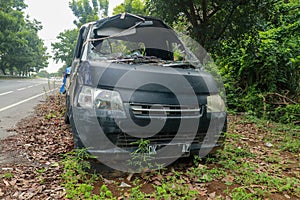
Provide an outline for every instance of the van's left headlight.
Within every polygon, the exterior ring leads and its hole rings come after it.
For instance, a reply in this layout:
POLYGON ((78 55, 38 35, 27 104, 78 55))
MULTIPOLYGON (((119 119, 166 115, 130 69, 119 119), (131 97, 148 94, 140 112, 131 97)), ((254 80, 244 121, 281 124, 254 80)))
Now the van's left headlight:
POLYGON ((99 89, 95 89, 94 96, 94 105, 96 109, 107 110, 115 110, 124 111, 122 100, 120 94, 116 91, 99 89))
POLYGON ((120 116, 124 116, 125 114, 122 100, 120 95, 119 92, 111 90, 106 90, 97 88, 93 88, 88 86, 82 86, 81 90, 78 97, 78 106, 82 107, 83 108, 92 108, 96 109, 100 111, 104 111, 109 115, 120 116))
POLYGON ((223 100, 220 95, 216 94, 217 95, 213 95, 207 96, 207 112, 224 112, 225 110, 225 104, 223 100))

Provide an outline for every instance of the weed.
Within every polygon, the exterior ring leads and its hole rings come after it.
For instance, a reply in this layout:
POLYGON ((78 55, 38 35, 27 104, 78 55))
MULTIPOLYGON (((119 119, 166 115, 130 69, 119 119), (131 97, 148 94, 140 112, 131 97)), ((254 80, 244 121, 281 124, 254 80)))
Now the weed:
MULTIPOLYGON (((106 185, 102 185, 100 189, 100 193, 99 195, 100 199, 114 199, 116 198, 113 198, 113 194, 112 193, 108 188, 106 185)), ((95 198, 98 196, 94 195, 94 199, 95 198)))
POLYGON ((92 196, 92 192, 94 188, 93 183, 98 178, 95 174, 91 174, 85 171, 86 169, 90 169, 90 167, 89 162, 85 159, 90 158, 90 154, 86 153, 86 149, 79 149, 81 150, 74 151, 67 154, 66 154, 64 159, 62 163, 63 163, 64 167, 64 172, 62 175, 62 177, 64 181, 63 185, 66 189, 66 198, 75 199, 86 199, 91 197, 92 196))
POLYGON ((140 139, 136 141, 131 143, 133 145, 137 145, 137 149, 130 154, 131 158, 128 162, 128 165, 132 167, 133 167, 133 171, 137 171, 141 172, 148 171, 152 169, 162 169, 164 165, 165 164, 159 164, 155 162, 153 162, 154 160, 154 156, 151 152, 149 148, 150 141, 148 140, 140 139))
POLYGON ((150 195, 144 193, 140 190, 140 186, 135 186, 137 187, 133 187, 130 191, 130 199, 145 199, 146 197, 150 197, 150 195))
POLYGON ((201 167, 192 167, 187 170, 186 173, 192 181, 193 180, 197 180, 195 181, 204 183, 209 182, 216 179, 220 179, 226 175, 226 172, 221 168, 215 168, 209 169, 205 166, 202 165, 201 167))
POLYGON ((57 116, 57 114, 55 113, 48 113, 45 117, 46 119, 50 119, 58 117, 57 116))
POLYGON ((255 200, 260 198, 257 198, 254 194, 250 193, 247 192, 245 188, 241 187, 237 188, 235 188, 230 192, 230 196, 231 195, 233 200, 255 200))
POLYGON ((202 160, 201 157, 197 156, 199 155, 194 155, 194 157, 193 161, 194 165, 198 166, 202 160))
POLYGON ((10 179, 14 177, 15 176, 11 173, 6 173, 2 175, 1 178, 8 179, 10 179))
MULTIPOLYGON (((205 158, 205 165, 201 164, 203 160, 197 156, 194 157, 194 166, 182 171, 173 170, 165 172, 164 170, 151 173, 142 179, 136 178, 133 182, 134 187, 126 191, 127 193, 124 198, 129 199, 196 199, 199 193, 193 189, 193 182, 204 183, 219 180, 227 185, 235 186, 235 189, 228 189, 224 192, 229 195, 233 200, 262 199, 266 199, 273 193, 290 194, 298 197, 300 194, 300 183, 299 178, 287 177, 282 174, 291 163, 294 166, 296 162, 290 162, 286 157, 282 157, 282 151, 299 152, 299 132, 300 128, 287 125, 282 125, 262 120, 248 116, 236 122, 236 125, 244 124, 252 127, 251 123, 255 124, 255 133, 259 134, 262 133, 264 137, 257 137, 263 140, 263 142, 268 141, 274 145, 271 150, 261 145, 256 147, 260 153, 254 154, 257 149, 251 149, 247 144, 247 140, 242 140, 244 132, 236 133, 226 133, 227 141, 225 145, 224 150, 218 151, 215 157, 205 158), (155 191, 151 194, 147 194, 141 191, 142 184, 146 181, 151 179, 152 175, 156 176, 159 175, 159 184, 152 185, 155 191)), ((86 152, 81 150, 68 154, 64 161, 64 176, 67 198, 92 199, 115 199, 112 193, 106 185, 102 185, 98 195, 93 194, 94 189, 93 184, 98 178, 95 174, 90 174, 85 171, 89 166, 85 159, 89 157, 86 152)), ((140 171, 156 167, 156 163, 153 162, 154 155, 152 155, 149 149, 149 140, 142 139, 132 143, 138 147, 131 155, 131 161, 129 164, 140 171)), ((295 177, 299 177, 298 173, 293 171, 295 177)), ((118 192, 125 192, 121 188, 118 192)), ((252 136, 247 138, 254 139, 252 136)))
POLYGON ((153 167, 151 163, 152 157, 150 154, 150 152, 148 146, 150 142, 149 140, 147 140, 141 139, 131 143, 133 145, 138 145, 137 149, 130 154, 131 158, 128 162, 128 165, 141 172, 145 170, 146 167, 146 169, 150 169, 153 167))
POLYGON ((264 160, 269 163, 279 163, 283 160, 277 156, 271 155, 270 156, 264 157, 264 160))
POLYGON ((174 179, 167 181, 165 179, 163 180, 161 185, 159 186, 154 186, 155 190, 156 190, 154 198, 157 199, 192 199, 197 197, 198 193, 196 190, 193 190, 189 188, 189 186, 185 181, 178 178, 174 179))
MULTIPOLYGON (((49 99, 50 99, 48 93, 47 95, 47 91, 45 87, 43 85, 43 91, 45 95, 46 100, 48 103, 49 99)), ((48 81, 48 86, 49 84, 49 79, 48 81)))

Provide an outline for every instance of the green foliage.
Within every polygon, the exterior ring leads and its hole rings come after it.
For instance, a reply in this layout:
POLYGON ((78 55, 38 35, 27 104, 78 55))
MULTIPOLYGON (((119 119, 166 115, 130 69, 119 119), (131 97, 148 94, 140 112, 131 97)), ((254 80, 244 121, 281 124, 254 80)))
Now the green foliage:
POLYGON ((71 199, 86 199, 90 200, 105 199, 115 199, 112 193, 106 185, 102 185, 99 191, 99 194, 95 194, 94 188, 94 184, 96 181, 100 181, 99 177, 86 171, 88 169, 90 169, 90 165, 87 159, 94 158, 86 152, 86 149, 82 149, 80 150, 74 151, 66 154, 64 159, 62 163, 63 163, 64 167, 64 173, 61 175, 64 181, 63 185, 66 189, 66 198, 71 199))
POLYGON ((78 29, 74 29, 70 30, 66 30, 63 32, 59 33, 58 37, 57 35, 58 42, 52 43, 51 44, 54 54, 54 56, 53 57, 56 62, 59 62, 60 61, 64 63, 64 66, 62 71, 64 72, 65 68, 71 66, 73 57, 74 55, 74 50, 76 45, 76 41, 78 33, 78 29))
POLYGON ((201 164, 195 167, 191 167, 187 170, 186 174, 188 175, 191 180, 196 180, 197 182, 204 183, 209 182, 213 180, 220 179, 220 178, 225 176, 226 174, 226 172, 221 168, 216 168, 208 169, 205 165, 201 165, 201 164))
POLYGON ((130 199, 145 199, 145 198, 150 196, 151 195, 147 195, 140 190, 140 186, 135 186, 137 187, 133 187, 130 191, 130 199))
POLYGON ((179 31, 189 35, 197 41, 208 51, 210 51, 217 64, 220 68, 227 94, 228 105, 231 110, 241 112, 250 112, 258 116, 270 117, 274 116, 274 110, 279 113, 283 113, 284 117, 277 116, 277 121, 288 122, 296 122, 300 119, 295 116, 289 107, 275 109, 276 107, 269 105, 264 105, 264 99, 267 94, 271 92, 282 94, 288 93, 290 98, 297 102, 300 100, 300 52, 299 48, 300 44, 300 18, 299 1, 286 1, 282 0, 262 1, 210 1, 204 0, 196 1, 180 0, 172 1, 172 9, 169 8, 169 3, 165 0, 147 0, 146 4, 150 14, 158 16, 166 21, 179 31))
MULTIPOLYGON (((292 124, 286 124, 267 121, 266 120, 257 118, 252 115, 247 115, 246 117, 245 124, 249 123, 253 123, 257 125, 260 129, 260 131, 269 132, 265 138, 265 141, 269 141, 272 143, 278 143, 279 140, 279 142, 278 146, 281 151, 288 151, 294 153, 299 153, 300 151, 300 126, 296 126, 292 124)), ((230 135, 228 136, 232 137, 234 136, 230 135)))
MULTIPOLYGON (((75 199, 115 199, 119 198, 132 199, 195 199, 201 195, 198 185, 203 189, 203 185, 212 184, 217 181, 220 184, 226 184, 222 187, 228 188, 223 192, 232 199, 266 199, 274 196, 272 194, 281 195, 288 195, 292 198, 298 197, 300 193, 298 174, 296 173, 297 158, 290 160, 294 154, 285 152, 281 155, 282 151, 291 151, 283 144, 299 143, 299 139, 300 128, 296 126, 281 124, 268 121, 248 115, 238 120, 234 120, 236 127, 231 129, 226 134, 227 139, 224 150, 219 151, 213 159, 205 159, 205 163, 196 155, 194 161, 194 166, 189 166, 178 171, 173 168, 165 169, 161 172, 152 172, 149 176, 147 181, 144 177, 137 176, 135 180, 131 182, 134 186, 130 189, 126 189, 117 187, 118 183, 111 183, 103 184, 103 180, 100 179, 93 174, 87 173, 84 169, 89 168, 86 158, 91 157, 83 150, 70 153, 64 158, 64 168, 63 179, 67 194, 66 198, 75 199), (151 187, 155 191, 143 191, 145 184, 151 187), (272 148, 264 146, 265 141, 269 141, 274 145, 272 148), (100 189, 96 190, 93 185, 100 185, 100 189), (288 170, 291 176, 283 176, 288 170), (116 187, 114 194, 109 188, 116 187), (97 180, 102 183, 95 184, 97 180)), ((149 141, 145 140, 135 143, 140 145, 139 152, 148 152, 147 148, 149 141)), ((295 151, 295 156, 298 156, 299 151, 295 151)), ((43 173, 44 169, 42 167, 39 173, 43 173)), ((217 196, 216 199, 226 198, 217 196)), ((7 175, 8 179, 12 175, 7 175)))
POLYGON ((117 6, 113 9, 113 15, 118 14, 126 12, 139 15, 146 15, 148 14, 146 8, 144 0, 124 0, 124 2, 117 6))
POLYGON ((46 114, 45 118, 48 119, 56 118, 57 116, 58 115, 54 112, 55 113, 50 113, 46 114))
POLYGON ((296 122, 300 123, 300 104, 289 104, 291 105, 281 106, 276 108, 274 112, 274 114, 271 119, 272 119, 275 121, 279 121, 285 123, 289 123, 296 122))
POLYGON ((182 173, 177 171, 173 171, 174 175, 172 176, 168 176, 164 179, 162 181, 161 185, 157 186, 154 186, 154 187, 156 191, 154 197, 156 199, 193 199, 197 197, 198 193, 196 190, 193 190, 189 188, 189 184, 185 180, 181 178, 182 174, 182 173))
POLYGON ((112 193, 107 187, 106 185, 102 185, 100 189, 100 193, 99 197, 102 199, 111 199, 113 198, 112 193))
POLYGON ((45 70, 40 70, 37 74, 38 77, 48 78, 49 77, 49 73, 45 70))
POLYGON ((66 30, 58 34, 57 38, 59 41, 51 44, 54 54, 53 58, 57 62, 61 61, 65 65, 59 69, 59 74, 63 73, 67 67, 71 66, 74 54, 74 50, 76 45, 78 30, 83 24, 93 21, 97 20, 100 18, 107 17, 108 13, 109 0, 91 0, 93 1, 85 0, 73 0, 69 2, 69 6, 73 13, 77 19, 73 23, 78 27, 71 30, 66 30))
MULTIPOLYGON (((216 162, 219 164, 217 170, 221 169, 226 170, 227 173, 221 173, 221 177, 225 177, 230 174, 231 179, 224 179, 227 180, 231 180, 236 184, 243 186, 241 187, 237 187, 232 190, 224 191, 234 199, 263 199, 275 191, 284 191, 290 194, 299 194, 299 181, 296 177, 281 176, 282 170, 283 172, 289 163, 284 162, 282 165, 282 155, 278 152, 287 150, 282 145, 291 143, 295 144, 295 138, 299 137, 297 130, 293 130, 290 125, 288 125, 273 123, 266 126, 269 122, 253 117, 248 117, 241 121, 236 125, 247 124, 255 124, 257 128, 257 134, 261 133, 266 134, 271 143, 280 149, 276 150, 275 146, 274 149, 265 151, 272 151, 272 155, 268 153, 265 160, 267 162, 272 162, 267 164, 267 170, 261 170, 261 162, 249 162, 250 160, 261 159, 261 155, 251 153, 247 144, 241 145, 241 139, 240 134, 232 133, 227 135, 227 139, 231 142, 226 143, 224 150, 218 152, 216 162), (291 137, 282 138, 282 136, 286 136, 290 132, 295 134, 293 134, 294 139, 291 137), (263 187, 253 187, 253 185, 258 185, 263 187), (240 144, 238 148, 236 144, 240 144), (252 190, 248 190, 249 186, 252 190)), ((207 169, 204 167, 198 172, 202 173, 207 169)), ((297 142, 299 146, 299 141, 297 141, 297 142)))
POLYGON ((246 189, 242 187, 238 187, 240 188, 235 188, 231 191, 229 192, 231 195, 233 200, 255 200, 260 199, 258 198, 253 194, 252 193, 248 193, 246 189))
POLYGON ((107 17, 108 13, 109 0, 91 0, 93 1, 85 0, 73 0, 68 4, 71 9, 73 13, 77 18, 78 19, 74 21, 74 24, 79 28, 84 24, 93 21, 97 20, 100 18, 107 17))
POLYGON ((300 53, 299 47, 300 43, 300 18, 299 3, 285 3, 279 0, 271 10, 274 14, 271 19, 259 21, 256 32, 243 34, 238 38, 222 41, 221 46, 221 52, 214 55, 224 78, 227 91, 228 106, 237 111, 250 111, 258 116, 262 116, 267 113, 267 117, 277 121, 286 122, 291 122, 299 120, 293 113, 297 110, 295 105, 284 107, 276 107, 269 105, 264 105, 263 100, 268 94, 273 92, 284 95, 288 93, 290 98, 299 101, 300 85, 299 57, 300 53), (281 117, 278 113, 282 113, 281 117))
POLYGON ((128 163, 128 165, 134 168, 134 171, 137 170, 141 172, 145 170, 148 170, 154 167, 151 163, 151 161, 153 158, 151 154, 148 146, 150 143, 150 141, 148 140, 140 139, 136 141, 131 143, 133 145, 137 145, 137 149, 130 154, 131 158, 128 163))
POLYGON ((64 186, 66 189, 66 193, 67 191, 66 197, 71 199, 84 198, 90 197, 94 186, 90 185, 92 184, 96 177, 92 175, 85 171, 85 169, 89 169, 90 167, 89 163, 86 160, 89 156, 86 152, 85 148, 84 150, 79 150, 76 152, 71 152, 67 154, 66 154, 65 158, 63 162, 64 168, 64 172, 62 175, 62 177, 64 181, 64 186))
POLYGON ((38 31, 42 29, 41 23, 35 20, 31 21, 27 18, 25 18, 22 10, 26 7, 23 0, 9 0, 7 1, 2 1, 0 4, 0 41, 1 45, 0 50, 0 66, 1 72, 5 75, 9 73, 12 75, 28 76, 32 72, 38 72, 42 68, 46 67, 48 63, 47 62, 48 56, 42 40, 38 36, 38 31))
POLYGON ((15 176, 11 173, 6 173, 0 176, 2 180, 3 179, 10 179, 14 177, 15 176))
POLYGON ((226 40, 229 38, 236 38, 243 33, 250 32, 257 26, 257 21, 259 20, 269 13, 269 7, 274 2, 265 0, 263 1, 252 0, 248 1, 213 1, 201 0, 197 1, 183 0, 178 0, 172 1, 172 8, 171 8, 168 0, 147 0, 147 7, 150 14, 158 16, 166 21, 170 24, 176 23, 184 23, 188 34, 201 44, 205 49, 215 51, 221 40, 226 40))

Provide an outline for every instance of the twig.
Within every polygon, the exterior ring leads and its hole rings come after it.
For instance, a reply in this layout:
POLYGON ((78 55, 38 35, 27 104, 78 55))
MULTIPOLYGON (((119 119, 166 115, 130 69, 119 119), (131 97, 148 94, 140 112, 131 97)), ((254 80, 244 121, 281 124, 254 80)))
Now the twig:
POLYGON ((261 95, 263 99, 263 116, 265 119, 266 115, 266 100, 265 96, 261 95))
MULTIPOLYGON (((269 93, 266 95, 275 95, 280 97, 284 99, 285 100, 287 100, 294 104, 296 104, 298 103, 289 98, 278 93, 269 93)), ((287 104, 285 101, 284 104, 287 104)))

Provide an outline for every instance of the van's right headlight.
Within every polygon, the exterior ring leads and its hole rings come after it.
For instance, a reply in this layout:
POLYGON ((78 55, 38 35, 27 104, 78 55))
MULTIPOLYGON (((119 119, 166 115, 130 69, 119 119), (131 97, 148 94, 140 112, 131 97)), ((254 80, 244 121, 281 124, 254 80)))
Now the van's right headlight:
POLYGON ((105 111, 109 114, 112 115, 125 114, 122 100, 120 95, 119 92, 111 90, 106 90, 97 88, 93 88, 88 86, 82 86, 81 90, 78 97, 78 105, 79 107, 88 108, 93 108, 101 111, 105 111))
POLYGON ((225 105, 224 101, 221 97, 220 95, 216 94, 217 95, 213 95, 207 96, 207 112, 224 112, 225 110, 225 105))

